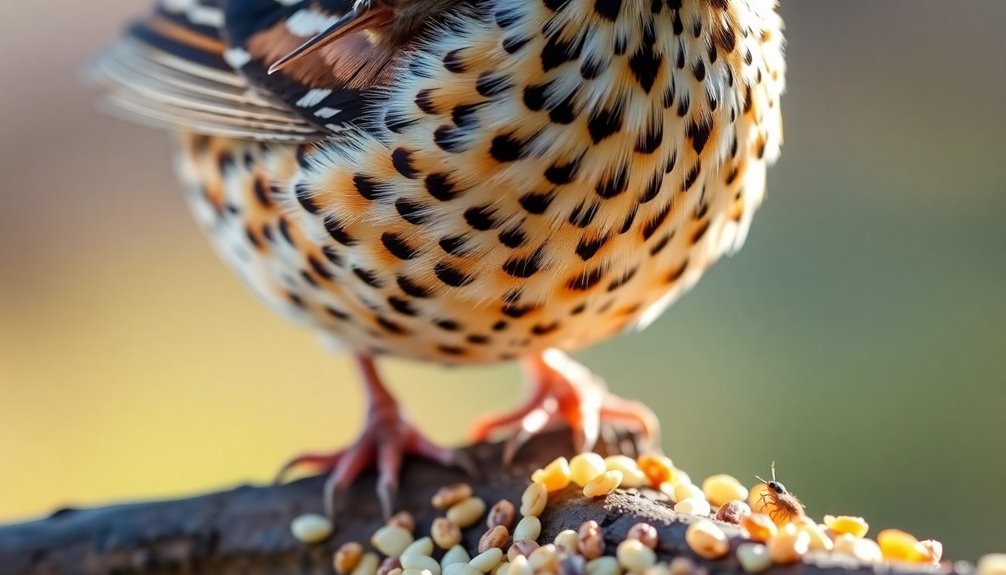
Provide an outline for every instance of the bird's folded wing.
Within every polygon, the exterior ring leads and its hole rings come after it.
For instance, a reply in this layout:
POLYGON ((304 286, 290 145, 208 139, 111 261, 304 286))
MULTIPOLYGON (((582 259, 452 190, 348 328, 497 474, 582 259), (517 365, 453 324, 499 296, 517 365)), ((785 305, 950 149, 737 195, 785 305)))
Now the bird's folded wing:
POLYGON ((323 131, 305 120, 279 99, 252 85, 227 61, 227 44, 223 40, 224 12, 220 0, 163 0, 154 13, 129 27, 125 35, 91 65, 90 76, 107 90, 106 100, 109 109, 137 121, 161 127, 180 128, 212 135, 276 142, 300 142, 314 140, 323 136, 323 131))

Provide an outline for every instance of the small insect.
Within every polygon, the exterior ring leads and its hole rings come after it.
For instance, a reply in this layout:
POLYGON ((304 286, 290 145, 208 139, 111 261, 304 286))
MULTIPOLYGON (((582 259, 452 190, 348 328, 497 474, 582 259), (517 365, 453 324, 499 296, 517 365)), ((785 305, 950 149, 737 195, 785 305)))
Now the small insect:
POLYGON ((789 492, 783 484, 776 480, 775 463, 771 466, 772 480, 768 481, 756 475, 757 479, 769 487, 762 492, 756 506, 756 511, 761 512, 768 510, 769 517, 777 524, 784 524, 804 516, 804 506, 795 495, 789 492))

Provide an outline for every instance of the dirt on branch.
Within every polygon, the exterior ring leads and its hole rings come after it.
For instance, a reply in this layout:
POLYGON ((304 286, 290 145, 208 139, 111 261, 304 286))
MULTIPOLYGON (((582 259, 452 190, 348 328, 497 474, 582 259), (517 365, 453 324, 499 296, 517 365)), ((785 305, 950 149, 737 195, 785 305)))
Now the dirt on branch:
MULTIPOLYGON (((314 477, 279 486, 246 486, 186 499, 134 503, 90 509, 65 509, 37 522, 0 526, 0 575, 204 573, 214 575, 249 574, 332 574, 332 552, 347 541, 367 542, 383 521, 374 489, 375 478, 371 473, 361 478, 347 495, 337 517, 335 536, 323 544, 306 546, 290 535, 290 520, 303 513, 321 513, 323 477, 314 477)), ((608 554, 612 554, 631 526, 640 521, 650 522, 659 532, 658 554, 665 560, 684 555, 694 559, 712 575, 744 573, 731 554, 721 561, 701 561, 684 543, 685 528, 696 518, 675 513, 659 494, 618 491, 604 498, 589 501, 574 487, 561 493, 552 495, 542 519, 541 541, 550 541, 563 529, 576 529, 586 520, 596 520, 602 527, 608 554)), ((502 466, 502 445, 480 444, 465 448, 483 473, 479 478, 468 478, 460 471, 413 459, 405 465, 397 508, 415 514, 418 534, 427 534, 434 518, 443 514, 430 505, 431 496, 444 485, 466 480, 490 506, 503 497, 518 505, 532 470, 561 455, 573 455, 568 432, 558 431, 533 439, 520 453, 514 465, 502 466)), ((799 575, 866 574, 890 572, 891 567, 867 567, 827 560, 771 569, 768 573, 799 575)), ((473 552, 486 526, 482 522, 464 531, 464 545, 473 552)), ((895 569, 904 573, 961 573, 949 567, 915 567, 895 569)), ((724 529, 733 539, 739 536, 739 528, 724 524, 724 529)))

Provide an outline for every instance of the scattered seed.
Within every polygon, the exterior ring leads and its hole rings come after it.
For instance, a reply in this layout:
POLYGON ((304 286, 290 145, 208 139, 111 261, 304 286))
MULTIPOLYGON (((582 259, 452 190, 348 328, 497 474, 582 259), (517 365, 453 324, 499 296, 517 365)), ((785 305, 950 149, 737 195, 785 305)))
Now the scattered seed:
POLYGON ((495 504, 490 510, 487 517, 487 528, 492 528, 498 526, 503 526, 509 529, 513 526, 516 514, 515 506, 508 500, 502 499, 495 504))
POLYGON ((380 563, 380 560, 377 554, 372 552, 366 552, 361 558, 351 575, 376 575, 376 572, 380 563))
POLYGON ((671 575, 697 575, 699 572, 699 566, 691 558, 681 556, 673 559, 668 565, 671 575))
POLYGON ((741 525, 747 533, 747 538, 755 541, 764 543, 776 536, 778 532, 778 528, 774 522, 766 515, 758 513, 754 513, 741 519, 741 525))
POLYGON ((799 527, 808 534, 810 538, 809 550, 816 551, 832 552, 834 545, 832 540, 823 528, 812 521, 799 527))
POLYGON ((658 562, 658 563, 650 567, 643 571, 642 575, 672 575, 668 564, 658 562))
POLYGON ((446 513, 447 518, 463 529, 474 525, 482 516, 485 512, 486 508, 486 504, 481 498, 475 497, 470 497, 455 504, 448 509, 446 513))
POLYGON ((574 553, 572 554, 559 554, 560 560, 559 564, 558 575, 586 575, 586 560, 580 555, 574 553))
POLYGON ((533 571, 529 565, 527 557, 523 555, 518 555, 510 560, 509 567, 506 575, 533 575, 533 571))
POLYGON ((427 570, 436 575, 440 575, 442 570, 440 563, 431 557, 426 555, 411 555, 401 555, 400 560, 401 564, 405 571, 412 569, 421 570, 427 570))
POLYGON ((423 537, 416 540, 402 551, 401 555, 407 555, 414 554, 431 556, 433 554, 434 546, 432 539, 429 537, 423 537))
POLYGON ((333 564, 335 571, 340 575, 347 575, 353 571, 359 562, 364 552, 363 546, 357 542, 349 542, 340 546, 334 555, 333 564))
POLYGON ((581 554, 589 561, 594 560, 602 556, 604 552, 604 542, 600 527, 596 521, 591 520, 582 524, 578 531, 578 547, 581 554))
POLYGON ((404 528, 397 525, 385 525, 377 530, 371 538, 371 545, 386 556, 399 556, 414 540, 412 534, 404 528))
POLYGON ((308 544, 312 544, 321 542, 325 540, 331 535, 333 528, 331 521, 326 516, 315 514, 304 514, 293 519, 290 526, 293 536, 303 543, 308 544))
POLYGON ((674 467, 670 458, 659 454, 647 454, 640 456, 637 460, 637 464, 646 477, 650 486, 655 488, 665 482, 669 482, 673 475, 674 467))
POLYGON ((396 569, 401 569, 401 565, 400 561, 398 557, 387 557, 380 565, 376 572, 376 575, 388 575, 392 571, 396 569))
POLYGON ((453 563, 444 568, 443 575, 480 575, 483 573, 466 562, 464 563, 453 563))
POLYGON ((636 539, 651 549, 655 549, 658 543, 658 535, 657 531, 651 524, 640 522, 633 525, 628 531, 626 537, 628 539, 636 539))
POLYGON ((488 573, 500 563, 504 554, 501 549, 494 547, 484 552, 481 553, 471 560, 468 564, 484 573, 488 573))
POLYGON ((467 564, 471 559, 466 549, 460 545, 455 545, 448 550, 444 555, 441 561, 442 568, 445 568, 449 565, 456 563, 462 563, 467 564))
POLYGON ((678 513, 689 514, 699 516, 709 516, 711 513, 710 503, 703 498, 690 497, 677 502, 674 506, 674 511, 678 513))
POLYGON ((656 563, 656 553, 637 539, 627 539, 619 543, 616 552, 616 556, 620 565, 626 570, 636 572, 640 572, 656 563))
POLYGON ((751 510, 746 502, 739 500, 735 500, 727 503, 719 508, 716 514, 716 519, 727 523, 736 524, 740 524, 742 518, 751 514, 751 510))
POLYGON ((702 490, 707 500, 713 505, 718 506, 722 506, 731 501, 736 500, 745 500, 748 496, 748 490, 737 479, 730 475, 724 474, 719 474, 708 477, 702 484, 702 490))
POLYGON ((400 568, 393 569, 389 572, 388 573, 387 575, 404 575, 404 570, 399 567, 400 568))
POLYGON ((878 544, 871 539, 857 538, 850 534, 846 533, 837 536, 834 540, 833 552, 851 556, 864 563, 872 564, 881 562, 883 559, 883 555, 878 544))
POLYGON ((745 572, 753 574, 760 573, 768 569, 772 565, 772 561, 764 545, 757 543, 745 543, 738 546, 736 553, 737 559, 742 568, 745 572))
POLYGON ((471 486, 465 483, 458 483, 452 485, 443 487, 436 492, 431 501, 433 506, 438 509, 447 509, 471 497, 473 493, 471 486))
POLYGON ((557 570, 559 565, 559 556, 553 543, 541 546, 527 556, 528 564, 535 573, 548 572, 553 572, 557 570))
POLYGON ((547 490, 544 485, 533 481, 525 490, 522 495, 520 512, 524 516, 537 516, 541 514, 545 507, 548 499, 547 490))
POLYGON ((497 525, 483 534, 478 543, 478 550, 480 553, 494 547, 503 550, 509 540, 510 536, 509 532, 505 526, 497 525))
POLYGON ((895 529, 886 529, 877 534, 877 540, 884 558, 888 560, 911 562, 921 562, 927 559, 926 553, 916 538, 907 532, 895 529))
POLYGON ((862 517, 848 516, 839 516, 825 515, 823 519, 826 526, 836 534, 849 534, 857 538, 862 538, 868 533, 869 527, 868 523, 862 517))
POLYGON ((571 554, 577 554, 579 549, 579 538, 577 532, 573 530, 563 530, 554 538, 553 543, 560 552, 571 554))
POLYGON ((808 552, 810 545, 810 536, 807 532, 792 524, 787 524, 780 532, 767 543, 767 549, 770 557, 774 563, 784 565, 798 562, 808 552))
POLYGON ((548 492, 553 492, 563 489, 568 486, 571 480, 571 472, 568 460, 564 457, 558 457, 546 466, 544 469, 538 470, 532 475, 532 481, 543 484, 548 492))
POLYGON ((977 566, 976 575, 1006 575, 1006 554, 987 554, 979 559, 977 566))
POLYGON ((698 487, 689 483, 690 484, 680 484, 674 488, 674 494, 672 498, 676 503, 687 499, 699 499, 706 500, 705 493, 698 487))
POLYGON ((536 516, 526 516, 519 521, 514 530, 513 537, 515 541, 524 540, 529 540, 536 541, 540 535, 541 531, 541 522, 536 516))
POLYGON ((430 528, 431 536, 436 545, 443 549, 449 549, 461 542, 462 536, 461 529, 452 521, 443 517, 439 517, 434 520, 430 528))
POLYGON ((592 480, 606 471, 605 459, 596 453, 590 452, 584 452, 573 457, 569 463, 572 481, 577 485, 582 487, 592 480))
POLYGON ((583 494, 587 497, 599 497, 604 496, 612 492, 622 484, 624 477, 623 473, 618 470, 611 470, 603 473, 586 484, 583 488, 583 494))
POLYGON ((516 557, 521 556, 526 557, 539 548, 539 544, 534 540, 515 540, 507 552, 507 556, 510 561, 513 561, 516 557))
POLYGON ((647 483, 647 478, 634 459, 624 455, 613 455, 605 458, 606 467, 608 471, 620 471, 623 476, 621 485, 626 488, 640 487, 647 483))
POLYGON ((943 546, 941 542, 936 540, 925 540, 920 541, 920 545, 926 556, 927 561, 933 564, 939 564, 943 554, 943 546))
POLYGON ((618 561, 615 557, 607 556, 602 556, 586 562, 586 575, 620 575, 621 569, 618 561))
POLYGON ((388 525, 395 525, 404 528, 410 533, 415 533, 416 522, 412 514, 406 511, 401 511, 389 518, 387 522, 388 525))
POLYGON ((417 569, 405 569, 402 571, 402 575, 431 575, 431 572, 423 570, 417 569))
POLYGON ((726 535, 720 527, 711 521, 702 519, 692 524, 687 528, 685 535, 686 542, 693 551, 702 557, 708 559, 717 559, 726 555, 729 551, 729 543, 726 535))

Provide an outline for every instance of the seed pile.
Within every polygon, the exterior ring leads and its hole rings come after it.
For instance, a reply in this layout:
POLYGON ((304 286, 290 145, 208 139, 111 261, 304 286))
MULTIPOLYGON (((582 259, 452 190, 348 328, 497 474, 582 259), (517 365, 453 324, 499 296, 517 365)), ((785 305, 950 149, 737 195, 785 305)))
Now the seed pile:
MULTIPOLYGON (((649 453, 636 459, 622 455, 603 457, 595 453, 583 453, 568 460, 561 456, 534 473, 518 504, 504 499, 490 506, 465 483, 442 487, 432 498, 431 505, 444 513, 433 521, 429 535, 417 539, 415 519, 405 511, 397 514, 371 536, 369 551, 357 541, 342 545, 333 556, 334 568, 339 575, 698 575, 706 571, 691 558, 679 557, 667 563, 658 557, 659 534, 654 525, 636 523, 616 547, 614 556, 606 555, 601 526, 590 520, 577 529, 560 532, 551 542, 539 543, 542 527, 539 517, 548 505, 549 494, 575 486, 588 498, 602 498, 618 488, 651 488, 668 496, 676 512, 698 517, 685 531, 685 543, 700 559, 717 560, 733 556, 744 571, 755 575, 775 565, 787 565, 834 556, 849 557, 863 564, 938 565, 942 558, 942 544, 934 540, 920 541, 904 531, 889 529, 879 532, 874 540, 867 537, 870 525, 861 517, 825 515, 820 524, 806 515, 802 504, 774 478, 748 488, 735 478, 724 474, 708 477, 698 486, 666 457, 649 453), (482 532, 473 558, 461 544, 463 531, 479 525, 482 532), (742 540, 733 544, 722 527, 724 523, 740 526, 742 540)), ((307 544, 325 540, 333 529, 326 517, 307 515, 296 518, 290 527, 294 535, 307 544)), ((1006 575, 1006 555, 989 555, 979 560, 976 575, 1006 575)))

